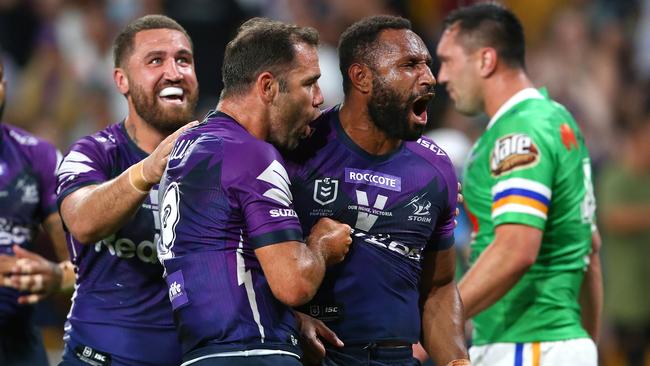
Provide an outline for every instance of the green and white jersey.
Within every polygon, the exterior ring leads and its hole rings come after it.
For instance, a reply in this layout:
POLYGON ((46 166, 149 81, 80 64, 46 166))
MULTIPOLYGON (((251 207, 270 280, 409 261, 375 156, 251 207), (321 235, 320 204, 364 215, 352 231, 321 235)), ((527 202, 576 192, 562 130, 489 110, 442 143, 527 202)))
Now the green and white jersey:
POLYGON ((503 224, 523 224, 543 230, 542 244, 536 262, 522 278, 503 298, 474 318, 474 345, 501 342, 522 342, 551 341, 589 337, 581 325, 578 297, 591 246, 591 230, 595 209, 589 156, 581 133, 575 121, 566 109, 537 90, 530 88, 520 91, 504 104, 491 120, 486 131, 473 147, 465 171, 464 194, 468 211, 474 227, 471 262, 473 263, 494 239, 496 226, 503 224))

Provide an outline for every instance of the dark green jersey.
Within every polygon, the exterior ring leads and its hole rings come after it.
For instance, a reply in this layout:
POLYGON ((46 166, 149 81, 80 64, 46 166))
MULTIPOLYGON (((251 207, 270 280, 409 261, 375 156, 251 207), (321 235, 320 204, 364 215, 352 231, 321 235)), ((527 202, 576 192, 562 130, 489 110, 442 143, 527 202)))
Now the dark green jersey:
POLYGON ((474 343, 553 341, 589 336, 581 325, 578 297, 591 245, 591 231, 595 208, 589 156, 581 133, 575 121, 566 109, 533 88, 522 90, 505 103, 490 122, 486 131, 474 145, 466 167, 464 193, 468 210, 474 224, 471 260, 472 264, 494 239, 496 226, 503 224, 523 224, 543 230, 542 244, 536 262, 515 286, 504 297, 474 318, 474 343))

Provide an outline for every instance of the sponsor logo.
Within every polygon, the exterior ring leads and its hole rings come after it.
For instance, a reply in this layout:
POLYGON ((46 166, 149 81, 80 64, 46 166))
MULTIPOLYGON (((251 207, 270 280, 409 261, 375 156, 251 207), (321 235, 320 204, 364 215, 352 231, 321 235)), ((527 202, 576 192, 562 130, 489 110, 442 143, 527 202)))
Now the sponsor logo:
POLYGON ((563 123, 560 127, 560 133, 562 142, 566 149, 570 152, 574 147, 577 151, 578 147, 578 143, 575 135, 572 129, 567 123, 563 123))
POLYGON ((498 139, 495 143, 494 149, 492 153, 490 164, 490 168, 492 176, 499 176, 505 173, 521 169, 532 166, 540 160, 540 154, 538 148, 529 136, 525 134, 511 134, 498 139))
POLYGON ((271 217, 275 218, 280 217, 297 217, 297 213, 292 209, 271 209, 269 212, 271 217))
POLYGON ((34 204, 38 203, 39 199, 39 194, 38 189, 36 183, 30 182, 29 183, 24 179, 20 179, 16 185, 16 189, 22 191, 21 202, 27 204, 34 204))
POLYGON ((340 319, 343 313, 343 304, 312 304, 309 308, 309 314, 313 317, 317 318, 322 321, 334 321, 340 319))
POLYGON ((354 238, 358 238, 364 242, 373 245, 384 248, 403 256, 413 260, 420 261, 422 256, 421 255, 422 249, 417 247, 412 248, 398 241, 394 240, 388 235, 372 235, 356 230, 352 233, 354 238))
POLYGON ((95 252, 101 252, 103 247, 107 248, 110 255, 125 259, 138 258, 140 261, 151 264, 158 263, 156 247, 152 241, 144 240, 137 244, 129 238, 122 238, 116 239, 116 235, 114 234, 94 244, 95 252))
POLYGON ((77 345, 74 349, 75 354, 76 358, 86 364, 93 366, 107 366, 111 364, 111 356, 106 353, 98 351, 88 346, 82 345, 77 345))
POLYGON ((345 182, 348 183, 365 184, 399 192, 401 191, 401 178, 391 175, 372 171, 355 169, 349 168, 345 168, 345 182))
POLYGON ((446 153, 432 142, 419 138, 417 141, 418 144, 425 148, 430 150, 440 156, 446 156, 446 153))
POLYGON ((169 286, 168 292, 168 296, 174 310, 190 302, 189 301, 186 291, 184 291, 184 278, 181 270, 177 270, 179 271, 174 272, 167 276, 166 281, 169 286))
POLYGON ((327 178, 319 179, 315 180, 314 187, 313 197, 314 201, 322 205, 326 205, 335 201, 337 197, 338 191, 338 186, 339 182, 337 179, 327 178))
POLYGON ((174 282, 170 285, 169 292, 169 297, 170 301, 172 301, 179 296, 182 295, 182 290, 181 285, 176 282, 174 282))
POLYGON ((113 134, 107 134, 107 137, 101 136, 94 136, 93 138, 97 141, 101 143, 105 143, 109 141, 113 143, 116 143, 116 140, 113 134))
POLYGON ((415 196, 405 207, 412 207, 413 211, 412 215, 408 216, 408 221, 415 221, 420 222, 431 223, 432 219, 430 216, 431 201, 424 199, 427 193, 422 194, 424 195, 419 196, 415 196))
POLYGON ((392 212, 383 210, 386 205, 388 197, 380 194, 378 194, 372 207, 370 207, 368 197, 366 192, 360 190, 356 190, 356 196, 358 205, 349 205, 347 209, 358 211, 357 220, 355 224, 355 228, 366 231, 369 231, 373 227, 379 216, 392 216, 392 212))
POLYGON ((29 227, 17 225, 10 221, 5 218, 0 218, 0 246, 10 246, 14 244, 21 245, 32 240, 32 231, 29 227))

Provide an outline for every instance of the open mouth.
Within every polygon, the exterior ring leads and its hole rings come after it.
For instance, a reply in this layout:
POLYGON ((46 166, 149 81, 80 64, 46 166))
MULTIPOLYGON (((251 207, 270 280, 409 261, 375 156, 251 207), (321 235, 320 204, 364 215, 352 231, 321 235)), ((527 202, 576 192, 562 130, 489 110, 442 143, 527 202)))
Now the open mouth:
POLYGON ((165 87, 160 91, 158 95, 160 99, 166 102, 174 104, 183 104, 185 98, 183 89, 179 87, 165 87))
POLYGON ((416 123, 423 125, 426 125, 427 121, 427 109, 429 102, 433 99, 434 95, 433 93, 428 93, 419 97, 413 102, 412 107, 412 111, 415 117, 416 123))

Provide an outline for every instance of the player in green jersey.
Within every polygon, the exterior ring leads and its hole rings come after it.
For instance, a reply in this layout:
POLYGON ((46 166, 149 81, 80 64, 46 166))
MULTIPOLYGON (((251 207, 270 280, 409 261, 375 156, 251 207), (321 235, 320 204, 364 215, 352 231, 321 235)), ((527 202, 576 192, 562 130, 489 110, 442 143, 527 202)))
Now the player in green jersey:
POLYGON ((510 11, 499 5, 484 3, 457 10, 448 16, 437 51, 441 64, 438 81, 444 84, 460 113, 472 115, 484 112, 491 118, 487 129, 474 146, 466 165, 464 193, 467 207, 474 225, 471 260, 473 265, 458 285, 467 316, 474 319, 474 337, 470 356, 474 365, 536 365, 597 365, 596 341, 602 298, 600 264, 597 252, 600 242, 593 220, 595 208, 589 157, 582 135, 574 119, 564 107, 548 98, 544 90, 535 89, 525 71, 523 30, 518 20, 510 11))

